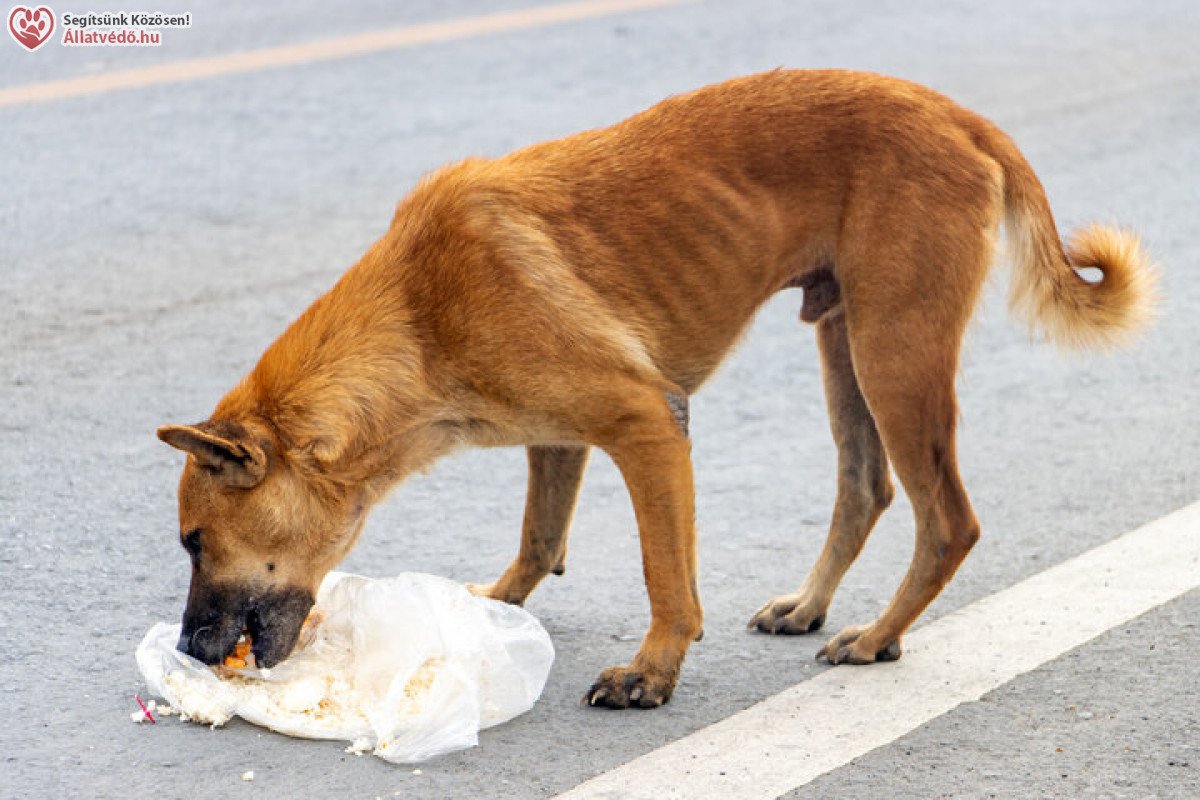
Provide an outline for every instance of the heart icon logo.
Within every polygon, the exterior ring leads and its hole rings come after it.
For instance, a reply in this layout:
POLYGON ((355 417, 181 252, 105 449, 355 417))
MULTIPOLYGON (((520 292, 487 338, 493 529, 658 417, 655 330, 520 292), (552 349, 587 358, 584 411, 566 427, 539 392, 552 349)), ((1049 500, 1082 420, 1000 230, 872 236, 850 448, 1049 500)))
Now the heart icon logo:
POLYGON ((49 7, 43 6, 39 7, 35 10, 22 6, 17 6, 12 9, 8 21, 9 34, 20 44, 31 51, 35 51, 47 42, 55 26, 55 20, 53 12, 49 7))

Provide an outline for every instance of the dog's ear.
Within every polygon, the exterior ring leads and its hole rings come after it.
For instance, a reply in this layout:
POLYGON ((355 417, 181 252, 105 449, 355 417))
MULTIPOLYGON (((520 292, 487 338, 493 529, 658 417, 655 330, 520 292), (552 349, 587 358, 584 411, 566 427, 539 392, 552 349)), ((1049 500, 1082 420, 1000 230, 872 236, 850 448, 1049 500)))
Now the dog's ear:
POLYGON ((267 452, 242 425, 214 423, 210 421, 196 426, 169 425, 158 428, 157 435, 165 443, 192 455, 200 466, 208 470, 220 481, 230 486, 240 488, 250 488, 261 482, 267 471, 267 452))

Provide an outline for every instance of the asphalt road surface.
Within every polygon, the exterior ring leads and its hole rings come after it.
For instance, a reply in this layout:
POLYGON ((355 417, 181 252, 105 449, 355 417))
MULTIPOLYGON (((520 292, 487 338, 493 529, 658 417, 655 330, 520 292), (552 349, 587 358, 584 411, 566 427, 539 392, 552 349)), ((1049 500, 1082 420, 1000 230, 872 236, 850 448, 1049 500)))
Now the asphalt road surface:
MULTIPOLYGON (((745 342, 692 404, 705 639, 693 647, 672 703, 651 713, 581 709, 576 702, 600 669, 629 659, 649 618, 631 509, 615 468, 601 455, 588 468, 565 577, 548 580, 528 601, 559 651, 545 694, 529 714, 482 735, 480 746, 411 769, 345 753, 341 744, 292 740, 237 721, 224 728, 129 722, 141 684, 131 653, 153 622, 179 618, 187 588, 188 562, 178 544, 174 488, 182 458, 153 437, 157 424, 201 421, 279 332, 385 230, 395 204, 426 170, 467 155, 498 155, 525 144, 616 121, 672 93, 775 66, 868 68, 930 84, 1010 131, 1042 178, 1062 229, 1095 219, 1140 230, 1163 271, 1162 317, 1137 347, 1108 357, 1062 356, 1005 318, 1002 267, 971 331, 960 380, 962 472, 985 533, 964 568, 917 625, 928 623, 1200 498, 1200 244, 1200 6, 1190 0, 979 4, 752 0, 663 6, 325 60, 0 107, 0 797, 226 797, 251 791, 273 797, 549 797, 830 669, 812 660, 826 637, 774 638, 745 632, 744 621, 768 597, 796 588, 820 548, 833 501, 833 464, 812 330, 796 321, 800 295, 786 291, 765 307, 745 342)), ((1200 592, 1191 591, 797 789, 793 797, 1200 797, 1200 592)), ((520 450, 460 453, 403 485, 375 513, 344 569, 381 576, 409 570, 490 581, 516 552, 525 476, 520 450)), ((149 11, 191 11, 192 28, 165 32, 160 48, 66 48, 53 40, 34 54, 0 41, 0 89, 529 7, 525 2, 360 3, 346 9, 308 1, 251 5, 162 3, 149 11)), ((873 618, 893 593, 912 549, 911 514, 902 497, 884 517, 834 603, 825 634, 873 618)))

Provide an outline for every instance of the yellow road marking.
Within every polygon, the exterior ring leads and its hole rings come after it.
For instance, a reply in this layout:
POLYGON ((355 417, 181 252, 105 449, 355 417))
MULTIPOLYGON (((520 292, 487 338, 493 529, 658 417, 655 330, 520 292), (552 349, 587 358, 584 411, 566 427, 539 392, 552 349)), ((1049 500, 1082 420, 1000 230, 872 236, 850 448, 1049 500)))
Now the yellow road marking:
POLYGON ((543 6, 481 16, 421 24, 341 37, 197 59, 89 76, 42 82, 0 89, 0 107, 34 103, 143 87, 196 80, 345 58, 365 54, 538 27, 692 2, 697 0, 590 0, 579 2, 543 6))

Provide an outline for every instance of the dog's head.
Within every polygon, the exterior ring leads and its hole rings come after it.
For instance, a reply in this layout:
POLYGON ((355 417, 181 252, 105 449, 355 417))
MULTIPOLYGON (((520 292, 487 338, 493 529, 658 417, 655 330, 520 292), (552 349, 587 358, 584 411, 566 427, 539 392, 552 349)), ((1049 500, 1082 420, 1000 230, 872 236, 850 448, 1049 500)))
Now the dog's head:
POLYGON ((180 539, 192 562, 191 582, 178 649, 208 664, 218 663, 232 650, 243 630, 250 634, 257 665, 270 668, 291 653, 322 578, 343 558, 356 540, 365 516, 362 499, 336 485, 317 483, 292 464, 267 424, 216 418, 196 426, 163 426, 157 434, 164 442, 189 454, 179 486, 180 539))

